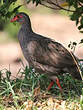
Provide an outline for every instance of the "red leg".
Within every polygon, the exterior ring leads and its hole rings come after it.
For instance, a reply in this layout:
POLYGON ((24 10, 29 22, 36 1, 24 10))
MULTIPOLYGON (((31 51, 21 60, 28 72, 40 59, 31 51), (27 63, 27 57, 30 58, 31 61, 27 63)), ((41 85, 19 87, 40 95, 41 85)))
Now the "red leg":
POLYGON ((47 90, 49 91, 50 90, 54 83, 54 81, 51 81, 51 82, 48 87, 47 90))
POLYGON ((62 92, 62 86, 61 88, 60 82, 58 78, 56 78, 56 83, 62 92))

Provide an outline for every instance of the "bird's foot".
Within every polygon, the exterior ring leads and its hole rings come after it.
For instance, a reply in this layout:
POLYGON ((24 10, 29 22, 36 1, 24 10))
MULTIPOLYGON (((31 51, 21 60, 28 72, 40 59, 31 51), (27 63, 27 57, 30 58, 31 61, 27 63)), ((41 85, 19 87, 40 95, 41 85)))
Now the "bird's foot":
POLYGON ((54 81, 51 81, 51 82, 48 87, 47 90, 49 91, 50 90, 54 83, 54 81))
MULTIPOLYGON (((56 78, 56 83, 62 93, 62 88, 60 84, 60 82, 58 78, 56 78)), ((49 91, 53 85, 54 84, 54 80, 53 82, 52 80, 47 89, 49 91)))
POLYGON ((59 87, 61 92, 62 92, 62 88, 60 84, 60 82, 58 78, 56 78, 56 83, 58 87, 59 87))

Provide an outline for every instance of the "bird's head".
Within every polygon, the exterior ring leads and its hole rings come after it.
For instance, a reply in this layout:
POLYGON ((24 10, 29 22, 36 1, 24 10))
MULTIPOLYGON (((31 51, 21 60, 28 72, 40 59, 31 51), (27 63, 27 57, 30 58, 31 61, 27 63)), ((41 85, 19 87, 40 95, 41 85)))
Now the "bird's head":
POLYGON ((22 24, 28 22, 29 24, 30 20, 29 17, 26 13, 22 12, 21 12, 17 14, 9 21, 12 22, 18 22, 22 24))

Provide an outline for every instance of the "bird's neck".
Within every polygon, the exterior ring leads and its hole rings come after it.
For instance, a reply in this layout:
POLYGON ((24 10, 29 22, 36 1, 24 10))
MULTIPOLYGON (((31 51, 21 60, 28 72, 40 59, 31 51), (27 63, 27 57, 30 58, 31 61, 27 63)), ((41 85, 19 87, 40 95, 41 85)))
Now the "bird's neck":
POLYGON ((32 33, 32 29, 30 21, 29 23, 25 22, 27 23, 23 23, 21 29, 25 31, 24 32, 30 33, 31 31, 32 33))
POLYGON ((23 23, 20 30, 18 34, 18 39, 22 48, 25 47, 27 41, 28 44, 28 40, 29 41, 31 36, 33 32, 31 26, 31 24, 27 23, 23 23))

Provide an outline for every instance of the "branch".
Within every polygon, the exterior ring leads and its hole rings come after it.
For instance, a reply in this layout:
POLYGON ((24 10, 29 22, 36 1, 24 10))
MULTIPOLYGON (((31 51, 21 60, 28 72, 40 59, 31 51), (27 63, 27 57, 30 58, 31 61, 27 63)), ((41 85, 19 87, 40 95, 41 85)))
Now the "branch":
POLYGON ((62 7, 58 4, 54 3, 51 1, 52 2, 47 1, 48 4, 51 4, 59 8, 59 9, 51 7, 52 6, 48 6, 42 3, 39 4, 46 6, 44 7, 47 7, 53 9, 59 10, 60 9, 71 12, 76 12, 73 10, 67 9, 62 7))
POLYGON ((79 5, 82 7, 83 7, 83 6, 78 0, 79 5))
POLYGON ((42 5, 48 8, 55 9, 55 10, 59 10, 61 9, 51 7, 46 5, 42 3, 39 5, 42 5))

